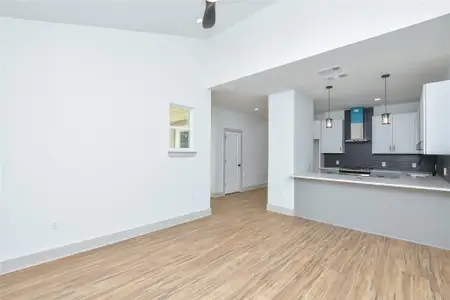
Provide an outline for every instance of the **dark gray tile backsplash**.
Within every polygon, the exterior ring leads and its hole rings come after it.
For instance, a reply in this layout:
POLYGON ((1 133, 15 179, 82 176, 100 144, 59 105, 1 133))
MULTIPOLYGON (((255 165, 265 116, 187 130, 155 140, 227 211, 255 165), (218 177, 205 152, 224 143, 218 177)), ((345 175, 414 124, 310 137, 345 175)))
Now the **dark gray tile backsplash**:
MULTIPOLYGON (((345 154, 324 154, 324 167, 367 167, 377 169, 404 171, 432 172, 435 165, 438 159, 436 156, 412 155, 399 155, 395 154, 391 155, 372 155, 372 144, 371 140, 372 136, 372 124, 373 108, 365 108, 364 121, 365 122, 364 126, 365 136, 369 141, 365 143, 345 143, 345 154), (411 167, 413 162, 417 164, 416 168, 411 167), (386 162, 386 167, 382 168, 382 162, 386 162), (339 165, 335 165, 337 160, 339 161, 339 165)), ((350 111, 345 111, 345 138, 350 139, 350 111)), ((441 163, 449 165, 450 155, 441 159, 441 163)))
POLYGON ((437 156, 409 155, 399 155, 395 154, 391 155, 372 155, 372 145, 371 141, 366 143, 346 143, 345 148, 345 154, 324 154, 324 167, 367 167, 377 169, 381 169, 401 171, 409 171, 432 172, 433 168, 437 161, 437 156), (386 168, 382 168, 382 162, 386 162, 386 168), (413 168, 411 163, 416 163, 417 167, 413 168), (339 160, 339 166, 335 165, 337 160, 339 160))
POLYGON ((443 177, 444 179, 450 183, 450 155, 446 156, 439 156, 437 160, 437 173, 443 177), (447 167, 447 176, 444 176, 443 171, 444 166, 446 169, 447 167))

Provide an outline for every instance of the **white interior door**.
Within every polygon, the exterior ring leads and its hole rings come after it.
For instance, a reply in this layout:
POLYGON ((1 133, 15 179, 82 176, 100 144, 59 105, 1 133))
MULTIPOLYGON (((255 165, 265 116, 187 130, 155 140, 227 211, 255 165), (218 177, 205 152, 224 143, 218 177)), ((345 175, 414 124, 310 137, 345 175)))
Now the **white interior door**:
POLYGON ((225 194, 240 192, 241 186, 241 137, 242 133, 238 132, 226 131, 225 134, 225 158, 224 162, 225 174, 225 194))

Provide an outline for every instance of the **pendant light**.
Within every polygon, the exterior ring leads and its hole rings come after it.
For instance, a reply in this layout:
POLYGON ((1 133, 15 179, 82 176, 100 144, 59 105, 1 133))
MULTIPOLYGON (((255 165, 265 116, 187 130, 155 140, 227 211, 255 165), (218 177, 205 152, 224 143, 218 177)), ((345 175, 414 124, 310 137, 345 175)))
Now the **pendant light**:
POLYGON ((332 128, 332 121, 333 121, 331 117, 330 100, 330 93, 333 86, 329 85, 330 86, 326 86, 327 92, 328 90, 328 118, 326 120, 326 128, 332 128))
POLYGON ((391 124, 390 115, 387 110, 387 80, 390 76, 390 74, 384 74, 381 76, 383 80, 384 78, 385 90, 385 113, 384 113, 381 115, 382 125, 387 125, 391 124))

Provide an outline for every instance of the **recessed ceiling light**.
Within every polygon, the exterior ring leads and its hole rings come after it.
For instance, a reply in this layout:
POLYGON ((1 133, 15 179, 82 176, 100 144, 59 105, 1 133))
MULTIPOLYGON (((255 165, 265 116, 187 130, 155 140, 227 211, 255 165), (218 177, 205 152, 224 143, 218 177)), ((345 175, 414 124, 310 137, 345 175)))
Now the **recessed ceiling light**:
POLYGON ((380 101, 382 99, 380 98, 374 98, 374 101, 380 101))
POLYGON ((259 108, 254 108, 255 111, 259 111, 259 108))
POLYGON ((198 24, 202 24, 203 22, 203 18, 198 18, 200 19, 197 19, 196 23, 198 24))

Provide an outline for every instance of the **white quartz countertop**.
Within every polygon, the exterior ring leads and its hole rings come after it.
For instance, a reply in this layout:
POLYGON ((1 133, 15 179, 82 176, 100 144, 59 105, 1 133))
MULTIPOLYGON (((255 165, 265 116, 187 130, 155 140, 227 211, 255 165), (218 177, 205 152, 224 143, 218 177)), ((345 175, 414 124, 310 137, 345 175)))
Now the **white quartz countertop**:
POLYGON ((436 191, 450 192, 450 183, 446 182, 443 178, 437 176, 433 176, 422 178, 414 178, 403 174, 398 177, 400 178, 390 178, 368 177, 353 175, 333 174, 318 172, 308 172, 306 173, 296 174, 291 177, 295 178, 313 180, 317 180, 334 182, 351 183, 367 185, 382 186, 401 188, 436 191))

